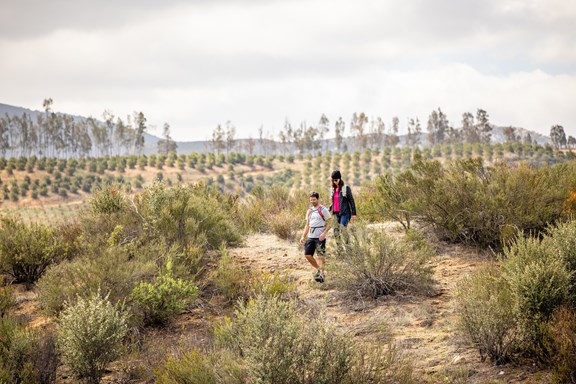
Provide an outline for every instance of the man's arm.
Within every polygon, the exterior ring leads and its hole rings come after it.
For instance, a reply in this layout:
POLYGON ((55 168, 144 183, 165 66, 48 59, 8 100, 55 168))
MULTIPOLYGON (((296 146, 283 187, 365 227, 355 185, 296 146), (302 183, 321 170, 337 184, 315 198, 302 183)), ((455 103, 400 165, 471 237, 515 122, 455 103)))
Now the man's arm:
POLYGON ((309 222, 310 221, 306 220, 306 223, 304 231, 300 239, 300 243, 304 243, 304 240, 307 235, 309 231, 309 222))
POLYGON ((330 225, 331 219, 328 219, 325 223, 325 227, 324 231, 320 234, 319 239, 321 241, 325 240, 327 234, 330 228, 330 225))

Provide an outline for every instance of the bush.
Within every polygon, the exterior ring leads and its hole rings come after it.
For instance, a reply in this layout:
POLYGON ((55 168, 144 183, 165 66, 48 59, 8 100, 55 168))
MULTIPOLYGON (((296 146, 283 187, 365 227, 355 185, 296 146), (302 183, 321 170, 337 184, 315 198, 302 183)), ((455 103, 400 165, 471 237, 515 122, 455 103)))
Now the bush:
POLYGON ((108 214, 120 212, 126 210, 128 205, 127 200, 120 187, 109 186, 105 186, 94 192, 89 202, 90 209, 93 213, 100 214, 108 214))
POLYGON ((58 348, 62 356, 62 360, 74 373, 79 378, 86 378, 91 383, 99 383, 106 366, 120 355, 122 341, 127 332, 127 316, 119 306, 112 305, 106 297, 101 297, 99 293, 87 299, 79 298, 76 304, 68 307, 62 312, 59 318, 59 325, 58 348))
POLYGON ((242 237, 232 222, 231 216, 237 207, 235 199, 227 195, 222 195, 202 184, 193 185, 168 187, 164 183, 156 182, 135 198, 135 205, 145 221, 145 226, 152 231, 151 236, 163 239, 169 245, 177 244, 182 250, 194 245, 216 250, 222 242, 229 245, 239 245, 242 241, 242 237))
POLYGON ((27 330, 8 316, 1 316, 0 321, 0 383, 20 383, 24 384, 45 383, 54 383, 56 368, 58 362, 55 354, 50 352, 49 346, 47 347, 42 339, 36 334, 27 330))
POLYGON ((290 212, 286 210, 284 210, 277 213, 270 215, 269 213, 266 219, 267 225, 271 232, 277 236, 281 239, 288 240, 292 240, 296 237, 297 231, 301 230, 302 226, 303 218, 302 214, 295 215, 290 212))
POLYGON ((209 356, 197 350, 193 350, 178 357, 170 357, 166 363, 156 373, 156 382, 160 384, 217 384, 216 373, 209 356))
POLYGON ((249 195, 244 201, 239 204, 237 221, 237 225, 243 233, 253 233, 265 230, 266 218, 268 214, 267 209, 261 200, 249 195))
POLYGON ((135 286, 131 294, 131 297, 137 307, 142 311, 144 319, 144 323, 148 325, 161 325, 165 323, 176 314, 183 310, 197 295, 198 289, 192 282, 173 278, 170 273, 164 273, 154 279, 153 283, 142 281, 135 286))
POLYGON ((547 235, 543 240, 543 249, 549 249, 548 253, 555 254, 562 259, 563 259, 572 275, 571 282, 571 300, 576 300, 576 221, 570 221, 565 223, 559 223, 557 227, 551 226, 547 231, 547 235))
POLYGON ((272 274, 265 272, 255 273, 252 278, 251 287, 252 296, 256 296, 268 298, 275 297, 282 299, 288 299, 294 297, 296 292, 296 284, 287 273, 281 274, 277 271, 272 274))
POLYGON ((154 276, 156 269, 155 263, 146 261, 129 260, 129 256, 115 248, 108 249, 99 258, 82 258, 52 266, 38 282, 37 286, 38 294, 38 300, 42 309, 48 314, 54 315, 59 313, 63 308, 64 303, 73 304, 78 297, 87 298, 97 293, 99 289, 108 293, 108 299, 114 303, 120 302, 130 295, 135 285, 140 281, 154 276))
POLYGON ((7 315, 9 310, 14 306, 15 302, 12 288, 8 287, 0 287, 0 317, 3 317, 7 315))
POLYGON ((433 289, 432 269, 429 262, 434 253, 431 247, 418 235, 413 232, 399 240, 390 236, 381 230, 370 230, 360 223, 348 229, 349 241, 345 246, 346 254, 333 264, 334 271, 337 277, 337 283, 349 294, 375 298, 384 295, 391 294, 399 290, 404 290, 421 293, 431 293, 433 289))
POLYGON ((219 346, 230 348, 243 357, 250 376, 249 380, 261 383, 341 383, 351 370, 353 352, 351 341, 335 332, 327 323, 299 316, 293 302, 282 302, 275 298, 269 299, 256 298, 245 304, 240 303, 237 308, 234 321, 229 320, 216 328, 216 341, 219 346))
POLYGON ((344 383, 349 384, 413 384, 418 383, 413 373, 413 357, 403 352, 399 347, 394 344, 390 344, 387 348, 361 345, 356 348, 352 368, 349 375, 345 378, 344 383))
POLYGON ((461 283, 457 296, 461 314, 460 323, 465 335, 479 350, 482 357, 489 357, 498 363, 509 360, 513 347, 523 353, 537 357, 542 360, 549 360, 552 355, 548 347, 547 325, 556 309, 573 303, 570 295, 572 274, 568 269, 564 256, 552 245, 554 241, 546 236, 542 240, 535 238, 524 238, 522 233, 518 232, 515 240, 506 247, 501 258, 501 272, 497 271, 494 266, 481 270, 461 283))
POLYGON ((498 364, 503 363, 509 360, 513 351, 517 344, 516 321, 513 309, 514 300, 507 283, 501 275, 495 265, 490 265, 464 278, 458 285, 456 293, 457 308, 460 314, 459 327, 464 336, 479 352, 482 360, 488 358, 498 364))
POLYGON ((502 264, 504 278, 509 286, 513 301, 512 308, 518 323, 520 335, 524 344, 523 348, 527 351, 540 354, 543 347, 543 324, 547 322, 556 308, 568 303, 569 299, 571 274, 567 269, 566 263, 554 250, 546 247, 546 243, 534 238, 523 238, 520 233, 515 242, 505 249, 503 254, 504 260, 502 264))
POLYGON ((576 311, 567 307, 562 307, 554 313, 547 327, 547 333, 550 340, 549 345, 550 354, 553 368, 553 382, 558 384, 563 383, 572 383, 576 382, 576 311))
POLYGON ((510 228, 519 228, 524 234, 543 232, 550 223, 555 223, 565 216, 564 205, 576 175, 576 166, 572 164, 562 164, 552 167, 534 168, 523 164, 514 169, 504 164, 498 164, 493 167, 484 166, 481 159, 458 160, 443 167, 440 162, 417 159, 408 171, 401 173, 390 183, 380 183, 383 188, 382 197, 385 201, 380 205, 384 213, 390 216, 407 211, 411 216, 416 217, 433 227, 440 238, 453 241, 500 249, 508 239, 506 235, 510 228), (395 191, 402 192, 398 200, 395 191))
POLYGON ((23 282, 31 285, 40 278, 50 264, 57 263, 70 256, 70 252, 75 248, 72 244, 64 240, 55 228, 39 224, 25 225, 22 221, 11 218, 2 218, 0 222, 0 271, 7 273, 14 277, 16 282, 23 282))
POLYGON ((225 351, 202 351, 195 349, 189 351, 180 351, 176 356, 172 356, 159 368, 155 370, 156 378, 156 383, 161 384, 214 384, 218 383, 235 384, 242 384, 246 383, 247 372, 237 357, 225 351))
POLYGON ((226 250, 225 246, 221 246, 220 251, 220 259, 217 267, 212 274, 211 280, 225 298, 230 301, 235 301, 236 299, 248 296, 250 274, 239 266, 238 266, 233 257, 226 250))

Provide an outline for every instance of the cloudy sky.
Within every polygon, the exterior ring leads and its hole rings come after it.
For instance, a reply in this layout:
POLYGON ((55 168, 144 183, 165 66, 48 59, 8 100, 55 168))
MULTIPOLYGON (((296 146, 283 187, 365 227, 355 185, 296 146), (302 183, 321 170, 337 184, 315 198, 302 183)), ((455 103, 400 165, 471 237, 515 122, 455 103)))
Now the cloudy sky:
POLYGON ((371 117, 381 116, 389 126, 393 116, 399 117, 403 131, 408 118, 418 118, 425 124, 432 109, 441 108, 455 127, 460 125, 462 113, 486 109, 493 124, 519 126, 549 135, 551 125, 562 124, 567 134, 576 135, 576 0, 162 0, 54 0, 50 1, 4 0, 0 3, 0 103, 41 110, 43 98, 52 97, 55 111, 100 118, 105 109, 123 118, 135 111, 143 111, 158 136, 165 121, 170 124, 173 138, 180 140, 207 140, 216 126, 230 121, 236 128, 238 137, 258 137, 258 127, 275 136, 288 120, 295 126, 316 124, 324 112, 332 125, 340 116, 348 123, 353 112, 364 112, 371 117))

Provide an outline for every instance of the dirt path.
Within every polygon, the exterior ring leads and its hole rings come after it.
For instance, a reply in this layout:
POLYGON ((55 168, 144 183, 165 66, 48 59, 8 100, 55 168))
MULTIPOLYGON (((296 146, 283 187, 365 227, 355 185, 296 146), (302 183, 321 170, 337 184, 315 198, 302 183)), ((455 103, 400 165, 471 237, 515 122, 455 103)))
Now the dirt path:
MULTIPOLYGON (((315 283, 312 278, 313 269, 304 258, 296 241, 286 241, 269 234, 256 234, 248 237, 245 247, 232 249, 231 253, 240 264, 252 270, 272 272, 287 272, 296 283, 298 295, 301 299, 318 303, 325 308, 327 318, 335 321, 338 327, 359 340, 382 343, 395 342, 414 356, 414 363, 419 373, 430 383, 538 383, 547 381, 530 371, 537 371, 536 367, 529 369, 510 365, 499 367, 480 361, 478 353, 458 340, 456 330, 457 313, 454 302, 454 289, 457 283, 464 275, 473 271, 486 260, 486 256, 481 256, 469 248, 448 244, 437 244, 437 254, 432 260, 438 293, 433 297, 427 297, 398 294, 373 300, 359 300, 353 303, 343 300, 338 293, 324 284, 315 283)), ((391 223, 384 225, 387 231, 398 236, 402 235, 399 228, 391 223)))

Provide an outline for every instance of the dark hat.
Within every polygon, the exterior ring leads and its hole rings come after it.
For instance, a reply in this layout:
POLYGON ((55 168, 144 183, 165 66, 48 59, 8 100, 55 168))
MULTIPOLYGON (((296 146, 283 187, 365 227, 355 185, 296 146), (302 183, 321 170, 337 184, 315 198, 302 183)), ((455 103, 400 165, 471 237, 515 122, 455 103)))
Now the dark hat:
POLYGON ((334 179, 341 179, 341 174, 339 170, 336 170, 332 172, 331 178, 334 179))

